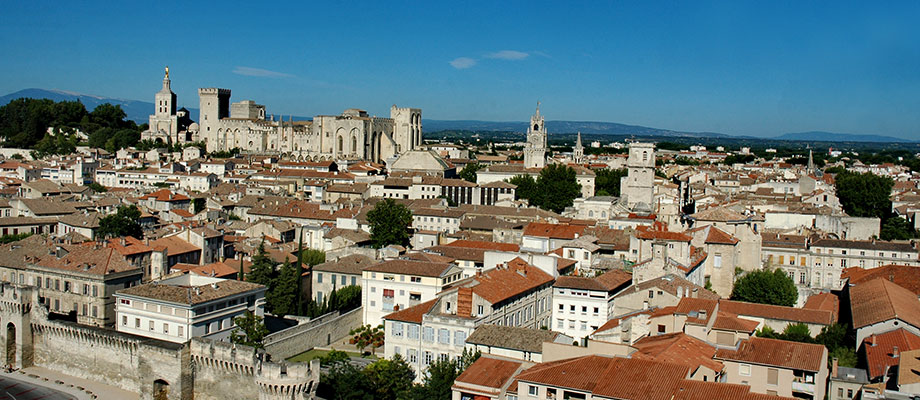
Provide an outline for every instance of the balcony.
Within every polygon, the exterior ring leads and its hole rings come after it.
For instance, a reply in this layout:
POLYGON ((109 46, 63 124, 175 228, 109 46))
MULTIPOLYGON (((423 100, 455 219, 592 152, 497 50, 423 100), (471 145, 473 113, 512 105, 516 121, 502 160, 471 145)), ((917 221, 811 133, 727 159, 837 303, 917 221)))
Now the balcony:
POLYGON ((811 394, 813 395, 815 392, 815 383, 808 383, 793 381, 792 384, 792 391, 795 392, 811 394))

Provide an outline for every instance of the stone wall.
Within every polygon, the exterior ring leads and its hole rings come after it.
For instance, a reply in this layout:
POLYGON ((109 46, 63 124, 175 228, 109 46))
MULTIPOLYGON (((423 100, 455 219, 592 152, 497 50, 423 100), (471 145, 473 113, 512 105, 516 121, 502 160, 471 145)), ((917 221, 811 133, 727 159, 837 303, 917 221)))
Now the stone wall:
MULTIPOLYGON (((0 341, 6 344, 3 358, 18 368, 36 365, 64 374, 106 384, 139 394, 142 400, 235 399, 239 398, 269 400, 313 398, 320 374, 318 362, 292 364, 267 362, 265 352, 251 347, 195 338, 182 345, 119 332, 109 329, 85 326, 70 322, 50 319, 46 308, 37 302, 36 293, 28 286, 1 283, 0 288, 0 323, 7 329, 0 329, 0 341)), ((349 318, 349 313, 339 318, 349 318)))
POLYGON ((341 315, 334 313, 327 314, 310 322, 292 327, 267 336, 264 341, 266 352, 271 355, 272 359, 279 361, 312 349, 316 347, 327 346, 334 340, 346 336, 350 330, 362 325, 362 308, 360 307, 341 315))

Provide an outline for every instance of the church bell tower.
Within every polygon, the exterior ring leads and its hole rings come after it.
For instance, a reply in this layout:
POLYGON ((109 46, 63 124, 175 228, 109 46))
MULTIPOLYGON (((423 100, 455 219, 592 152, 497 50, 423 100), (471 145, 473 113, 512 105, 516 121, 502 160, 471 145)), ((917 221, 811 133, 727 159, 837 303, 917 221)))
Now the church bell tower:
POLYGON ((538 168, 542 169, 546 163, 546 156, 547 136, 544 118, 540 113, 540 103, 538 102, 535 114, 531 117, 530 124, 528 128, 526 145, 524 151, 524 164, 525 168, 538 168))

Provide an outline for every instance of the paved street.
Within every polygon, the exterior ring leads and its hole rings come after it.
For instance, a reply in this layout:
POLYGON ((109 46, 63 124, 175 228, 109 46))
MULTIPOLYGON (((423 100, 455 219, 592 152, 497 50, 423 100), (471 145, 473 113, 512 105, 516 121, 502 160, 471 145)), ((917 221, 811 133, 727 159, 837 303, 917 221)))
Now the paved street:
POLYGON ((19 380, 6 376, 0 376, 0 400, 36 400, 40 399, 47 400, 76 400, 75 397, 56 390, 19 380))

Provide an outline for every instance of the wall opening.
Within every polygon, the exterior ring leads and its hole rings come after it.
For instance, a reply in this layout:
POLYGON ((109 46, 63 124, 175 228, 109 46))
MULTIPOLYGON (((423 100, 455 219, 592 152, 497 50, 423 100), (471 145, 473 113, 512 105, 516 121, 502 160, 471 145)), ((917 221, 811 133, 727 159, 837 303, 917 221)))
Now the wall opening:
POLYGON ((12 366, 16 366, 16 326, 11 322, 7 323, 6 350, 6 355, 7 365, 12 366))
POLYGON ((160 379, 158 379, 153 382, 153 400, 168 400, 168 391, 169 385, 167 381, 160 379))

